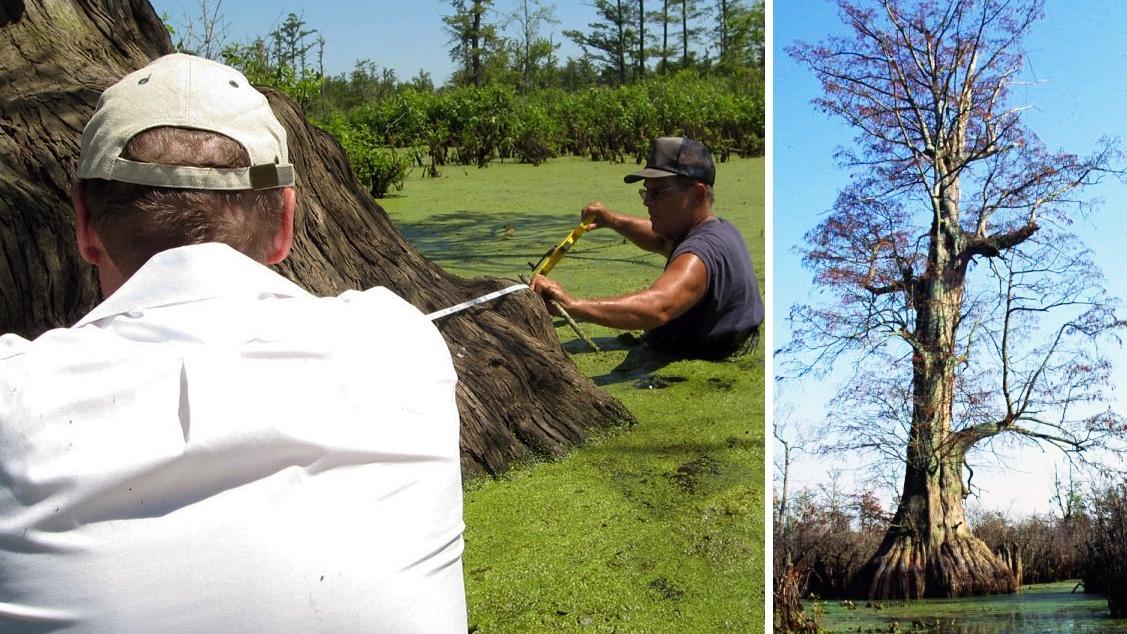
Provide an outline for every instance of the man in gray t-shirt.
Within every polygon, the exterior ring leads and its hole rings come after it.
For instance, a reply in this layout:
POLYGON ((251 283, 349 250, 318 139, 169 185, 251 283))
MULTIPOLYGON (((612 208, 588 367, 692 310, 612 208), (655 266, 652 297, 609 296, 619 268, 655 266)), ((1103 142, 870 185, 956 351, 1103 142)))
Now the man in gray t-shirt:
POLYGON ((610 227, 641 248, 666 255, 666 269, 649 288, 621 296, 587 299, 574 298, 555 281, 536 275, 531 288, 546 298, 554 299, 574 318, 615 328, 647 330, 646 339, 651 345, 686 357, 719 358, 739 353, 756 332, 765 314, 752 260, 737 229, 713 213, 715 168, 707 149, 696 141, 678 136, 655 139, 645 168, 624 178, 627 184, 644 180, 645 188, 639 191, 650 218, 631 217, 612 211, 599 202, 592 202, 582 210, 582 216, 595 218, 588 228, 610 227))

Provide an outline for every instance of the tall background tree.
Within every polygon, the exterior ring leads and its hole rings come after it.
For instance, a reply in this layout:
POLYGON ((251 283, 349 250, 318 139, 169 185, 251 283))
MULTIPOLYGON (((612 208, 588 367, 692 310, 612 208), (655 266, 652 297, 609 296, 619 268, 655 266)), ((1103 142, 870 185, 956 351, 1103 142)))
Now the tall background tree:
POLYGON ((755 0, 749 5, 739 0, 717 0, 714 10, 716 23, 712 33, 714 42, 717 48, 717 64, 725 72, 735 72, 742 68, 752 68, 762 71, 765 63, 764 49, 765 17, 765 9, 763 0, 755 0))
POLYGON ((222 0, 197 0, 194 15, 186 13, 180 16, 176 26, 170 29, 174 39, 174 45, 177 50, 212 59, 218 59, 231 26, 222 13, 222 0))
POLYGON ((702 0, 676 0, 675 5, 681 28, 679 32, 682 53, 680 61, 680 67, 687 68, 694 66, 698 61, 695 51, 694 46, 706 29, 700 23, 705 16, 707 10, 702 0))
POLYGON ((310 27, 303 17, 290 12, 283 22, 266 35, 258 37, 246 44, 232 43, 223 45, 217 57, 221 62, 240 68, 252 83, 268 85, 280 89, 293 98, 304 108, 308 108, 323 94, 324 82, 324 67, 323 60, 326 41, 317 29, 310 27))
POLYGON ((521 0, 508 19, 517 26, 518 34, 521 86, 526 91, 534 87, 543 87, 547 74, 553 70, 555 65, 554 56, 559 46, 549 38, 545 38, 542 31, 545 25, 560 23, 554 12, 554 5, 546 5, 540 0, 521 0))
POLYGON ((442 17, 450 36, 450 54, 452 59, 461 65, 461 83, 477 86, 485 84, 484 69, 485 59, 499 44, 496 25, 488 19, 494 0, 451 0, 450 4, 454 11, 451 15, 442 17))
POLYGON ((837 1, 851 35, 789 49, 819 78, 824 92, 815 105, 856 129, 855 146, 839 153, 853 177, 824 221, 808 234, 803 263, 838 302, 792 309, 794 339, 784 351, 803 371, 823 371, 854 353, 860 360, 852 383, 844 389, 833 421, 841 446, 897 458, 904 474, 898 507, 879 548, 853 581, 853 593, 877 598, 965 595, 1014 591, 1014 574, 970 531, 963 503, 972 486, 967 453, 989 448, 1008 438, 1054 446, 1082 457, 1096 447, 1122 446, 1124 423, 1106 409, 1108 365, 1098 344, 1120 326, 1089 255, 1068 231, 1069 223, 1086 210, 1078 190, 1097 181, 1117 155, 1107 143, 1089 157, 1047 150, 1023 124, 1009 92, 1022 70, 1021 38, 1042 14, 1041 0, 837 1))
POLYGON ((638 33, 634 26, 638 20, 638 5, 632 0, 595 0, 591 4, 597 11, 600 20, 590 23, 587 31, 565 30, 564 35, 571 39, 595 60, 601 63, 603 73, 612 79, 613 83, 620 84, 626 83, 631 74, 629 60, 630 56, 634 54, 633 45, 638 33))
POLYGON ((636 41, 636 48, 634 56, 634 79, 637 80, 645 77, 647 69, 646 64, 649 54, 649 49, 647 45, 648 38, 646 28, 647 19, 649 16, 645 8, 644 0, 637 0, 637 8, 635 16, 637 22, 636 41))
POLYGON ((672 52, 670 42, 670 25, 673 23, 674 17, 671 11, 671 7, 676 0, 661 0, 660 5, 660 9, 654 11, 652 17, 652 21, 659 26, 661 33, 661 44, 657 51, 659 59, 657 66, 657 71, 663 73, 671 70, 671 62, 672 52))
POLYGON ((319 75, 323 75, 323 66, 320 61, 323 57, 324 39, 320 37, 314 38, 310 37, 317 34, 317 29, 307 28, 307 23, 301 15, 289 13, 283 23, 271 33, 272 47, 274 58, 283 62, 277 65, 279 72, 287 68, 306 74, 310 68, 310 56, 316 52, 319 62, 317 68, 319 75))

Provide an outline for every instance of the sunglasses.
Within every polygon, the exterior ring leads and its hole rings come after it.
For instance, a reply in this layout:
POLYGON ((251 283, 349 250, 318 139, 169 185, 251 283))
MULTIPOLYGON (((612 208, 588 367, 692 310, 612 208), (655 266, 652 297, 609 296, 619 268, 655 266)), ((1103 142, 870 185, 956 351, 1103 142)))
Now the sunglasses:
POLYGON ((684 189, 684 187, 677 185, 672 186, 660 189, 652 189, 642 188, 638 190, 638 193, 643 202, 648 198, 655 201, 661 199, 674 190, 684 189))

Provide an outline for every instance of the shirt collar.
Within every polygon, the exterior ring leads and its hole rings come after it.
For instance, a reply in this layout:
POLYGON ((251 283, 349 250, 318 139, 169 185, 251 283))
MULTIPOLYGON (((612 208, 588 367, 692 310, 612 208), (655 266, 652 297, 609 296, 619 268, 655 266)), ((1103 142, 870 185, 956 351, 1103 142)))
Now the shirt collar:
POLYGON ((283 297, 309 297, 309 293, 272 270, 224 244, 206 243, 175 248, 158 253, 151 258, 117 290, 76 323, 76 327, 92 323, 105 318, 138 310, 148 309, 234 294, 252 292, 257 296, 268 295, 283 297))

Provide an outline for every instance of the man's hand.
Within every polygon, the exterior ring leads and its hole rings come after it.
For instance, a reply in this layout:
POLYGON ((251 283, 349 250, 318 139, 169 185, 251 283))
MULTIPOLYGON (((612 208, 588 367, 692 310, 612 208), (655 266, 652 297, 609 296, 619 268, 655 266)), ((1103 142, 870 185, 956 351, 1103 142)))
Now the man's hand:
POLYGON ((593 217, 594 219, 588 227, 588 231, 598 228, 611 226, 609 218, 618 214, 608 208, 600 201, 592 201, 585 206, 581 212, 581 218, 593 217))
MULTIPOLYGON (((560 284, 552 280, 541 275, 535 275, 530 282, 529 286, 532 291, 542 296, 546 300, 554 300, 565 310, 569 310, 569 306, 574 304, 574 298, 567 293, 560 284)), ((549 303, 549 310, 554 313, 549 303)))

